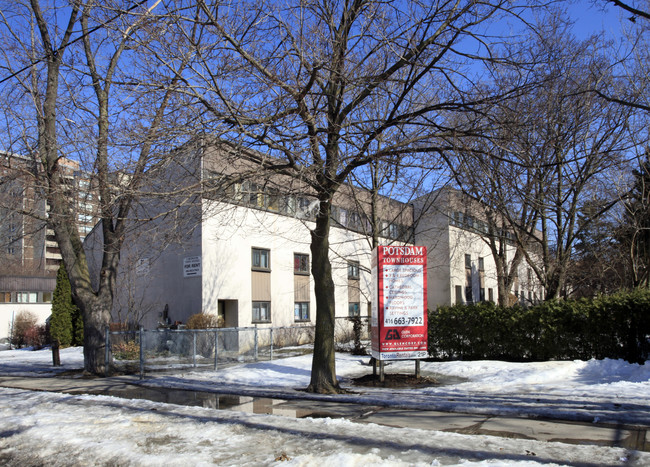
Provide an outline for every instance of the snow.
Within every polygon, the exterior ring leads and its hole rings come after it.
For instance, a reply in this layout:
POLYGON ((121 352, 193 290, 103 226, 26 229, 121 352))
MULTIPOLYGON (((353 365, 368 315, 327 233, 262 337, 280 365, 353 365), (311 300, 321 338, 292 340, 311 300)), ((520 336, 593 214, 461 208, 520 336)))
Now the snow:
MULTIPOLYGON (((59 394, 55 392, 0 388, 0 465, 179 465, 385 466, 454 465, 472 466, 605 465, 650 465, 650 453, 597 445, 579 445, 481 435, 470 435, 413 428, 399 428, 336 418, 302 418, 171 404, 107 396, 59 394)), ((352 378, 371 373, 367 358, 337 353, 337 373, 342 385, 354 392, 336 396, 309 395, 301 391, 309 382, 311 359, 310 355, 233 366, 213 371, 180 370, 174 374, 148 375, 142 383, 147 386, 191 389, 236 394, 346 401, 367 404, 426 410, 442 410, 462 413, 529 416, 650 426, 650 365, 635 365, 613 360, 518 363, 491 361, 421 363, 422 374, 435 377, 450 384, 418 389, 385 389, 352 387, 352 378)), ((52 369, 50 351, 0 351, 0 376, 56 376, 56 372, 80 369, 84 365, 81 348, 61 350, 62 368, 52 369)), ((392 362, 385 370, 390 373, 413 372, 413 362, 392 362)))

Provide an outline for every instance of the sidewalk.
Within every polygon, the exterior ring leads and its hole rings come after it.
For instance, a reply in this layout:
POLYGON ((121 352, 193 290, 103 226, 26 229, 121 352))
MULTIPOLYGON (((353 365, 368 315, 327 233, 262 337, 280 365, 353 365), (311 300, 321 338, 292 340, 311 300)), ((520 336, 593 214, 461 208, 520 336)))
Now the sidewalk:
POLYGON ((122 376, 106 378, 38 377, 0 377, 0 386, 28 390, 81 394, 105 395, 135 399, 142 399, 184 405, 193 405, 253 413, 272 414, 298 418, 308 417, 317 418, 342 418, 359 423, 373 423, 386 426, 414 428, 466 434, 489 435, 509 438, 554 441, 571 444, 619 447, 650 452, 650 440, 647 426, 614 425, 610 424, 456 413, 425 410, 408 410, 380 406, 296 399, 287 400, 278 398, 259 397, 161 388, 150 388, 139 382, 138 376, 122 376))

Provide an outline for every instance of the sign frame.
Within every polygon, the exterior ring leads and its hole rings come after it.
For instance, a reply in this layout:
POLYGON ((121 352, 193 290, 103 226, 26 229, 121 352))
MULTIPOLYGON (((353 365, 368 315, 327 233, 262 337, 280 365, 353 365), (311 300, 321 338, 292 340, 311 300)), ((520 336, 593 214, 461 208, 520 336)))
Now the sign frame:
POLYGON ((428 357, 427 286, 427 250, 425 246, 403 245, 405 246, 377 246, 372 253, 372 291, 373 295, 371 321, 371 356, 380 361, 421 359, 428 357))
POLYGON ((202 276, 202 259, 200 255, 194 256, 184 257, 183 262, 183 277, 188 278, 202 276))

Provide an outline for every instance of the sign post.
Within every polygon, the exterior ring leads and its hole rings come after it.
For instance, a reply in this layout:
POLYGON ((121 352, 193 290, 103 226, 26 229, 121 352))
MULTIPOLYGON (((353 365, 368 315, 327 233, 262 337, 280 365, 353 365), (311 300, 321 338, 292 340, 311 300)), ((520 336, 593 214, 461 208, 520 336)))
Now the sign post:
POLYGON ((373 294, 371 324, 371 354, 383 366, 383 361, 390 360, 420 359, 428 357, 427 340, 428 335, 427 316, 427 287, 426 246, 379 246, 373 250, 372 263, 372 280, 373 294))

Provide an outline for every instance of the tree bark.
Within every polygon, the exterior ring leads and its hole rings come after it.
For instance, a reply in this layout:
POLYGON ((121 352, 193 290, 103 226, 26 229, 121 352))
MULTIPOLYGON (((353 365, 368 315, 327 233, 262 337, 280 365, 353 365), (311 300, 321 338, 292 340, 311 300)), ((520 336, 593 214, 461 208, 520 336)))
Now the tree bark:
POLYGON ((336 377, 334 340, 335 320, 335 290, 329 257, 329 242, 331 198, 320 200, 320 208, 316 220, 316 227, 311 233, 312 273, 314 280, 316 303, 316 327, 310 386, 306 389, 310 392, 329 394, 341 392, 339 384, 336 377))

